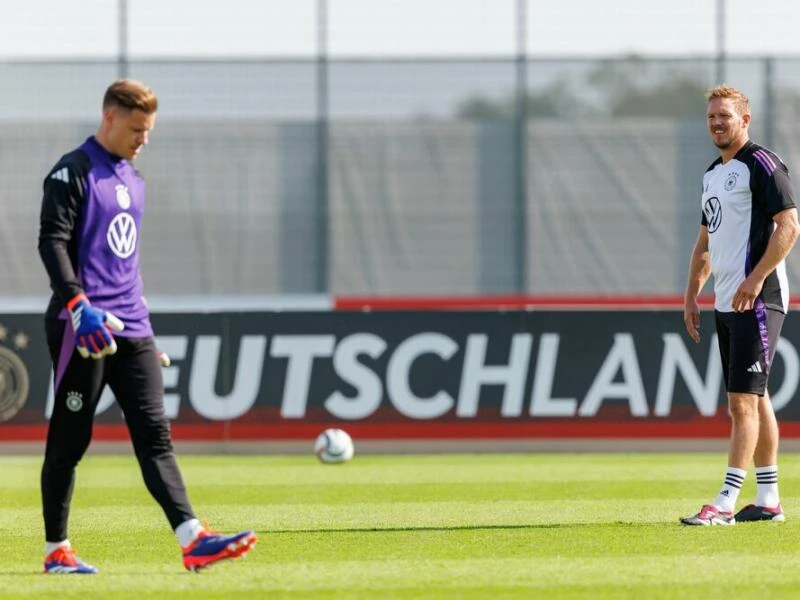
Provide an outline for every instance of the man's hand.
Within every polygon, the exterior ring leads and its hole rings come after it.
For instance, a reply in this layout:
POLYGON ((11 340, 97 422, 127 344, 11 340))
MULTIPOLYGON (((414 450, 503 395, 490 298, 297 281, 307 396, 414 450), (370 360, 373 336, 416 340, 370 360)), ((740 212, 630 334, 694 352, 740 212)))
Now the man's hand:
POLYGON ((761 292, 763 285, 763 280, 755 277, 751 274, 742 283, 736 291, 732 300, 732 307, 735 312, 743 312, 754 309, 755 300, 761 292))
POLYGON ((75 337, 76 349, 83 358, 99 359, 105 356, 112 355, 117 352, 117 345, 110 331, 121 332, 124 328, 124 324, 112 314, 92 306, 85 294, 79 294, 67 303, 67 308, 70 314, 75 337))
POLYGON ((690 300, 686 299, 684 307, 684 321, 685 327, 690 337, 695 343, 699 343, 700 339, 700 314, 699 307, 696 300, 690 300))

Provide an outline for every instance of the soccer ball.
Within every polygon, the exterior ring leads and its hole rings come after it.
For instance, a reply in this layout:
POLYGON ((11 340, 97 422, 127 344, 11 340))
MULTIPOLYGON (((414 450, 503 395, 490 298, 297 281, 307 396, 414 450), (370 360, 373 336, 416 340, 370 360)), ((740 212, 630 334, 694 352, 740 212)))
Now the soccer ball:
POLYGON ((346 462, 352 459, 354 454, 354 447, 352 439, 345 431, 337 428, 329 428, 319 434, 315 442, 314 449, 315 453, 321 462, 326 463, 341 463, 346 462))

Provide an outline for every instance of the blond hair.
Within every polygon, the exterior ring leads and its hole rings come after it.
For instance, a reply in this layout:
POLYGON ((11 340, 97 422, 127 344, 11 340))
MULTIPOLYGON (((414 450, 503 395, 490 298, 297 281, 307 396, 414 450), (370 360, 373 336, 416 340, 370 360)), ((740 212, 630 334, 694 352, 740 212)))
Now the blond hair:
POLYGON ((151 114, 156 112, 158 107, 158 101, 155 92, 150 88, 141 82, 133 79, 121 79, 112 83, 106 90, 103 100, 103 110, 113 107, 119 107, 128 110, 139 110, 147 114, 151 114))
POLYGON ((740 114, 750 114, 750 102, 748 97, 741 91, 733 87, 726 85, 717 85, 709 90, 706 94, 706 99, 709 101, 716 98, 729 99, 733 100, 735 107, 740 114))

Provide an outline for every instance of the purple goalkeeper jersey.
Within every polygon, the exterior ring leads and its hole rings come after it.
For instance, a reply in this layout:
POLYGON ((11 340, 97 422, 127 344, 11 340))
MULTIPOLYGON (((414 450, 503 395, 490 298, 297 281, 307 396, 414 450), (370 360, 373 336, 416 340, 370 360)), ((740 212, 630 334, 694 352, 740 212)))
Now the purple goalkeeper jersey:
POLYGON ((148 310, 144 297, 139 255, 141 226, 145 200, 145 183, 141 176, 127 160, 109 153, 92 136, 78 148, 62 157, 45 178, 40 227, 39 250, 49 276, 53 294, 46 316, 66 318, 65 305, 70 299, 83 291, 92 304, 112 313, 125 323, 125 331, 115 335, 134 338, 153 336, 148 310))

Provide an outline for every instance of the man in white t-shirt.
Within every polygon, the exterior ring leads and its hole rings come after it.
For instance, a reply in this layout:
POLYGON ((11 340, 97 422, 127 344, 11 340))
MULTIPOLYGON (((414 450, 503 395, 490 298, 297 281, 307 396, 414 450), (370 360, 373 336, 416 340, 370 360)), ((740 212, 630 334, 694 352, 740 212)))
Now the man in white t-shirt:
POLYGON ((785 261, 800 234, 800 226, 787 167, 774 152, 749 140, 748 129, 751 117, 749 100, 741 91, 728 86, 716 86, 708 92, 707 121, 710 137, 721 153, 703 176, 701 227, 691 258, 684 307, 684 322, 690 337, 697 343, 700 338, 700 317, 697 297, 708 278, 713 275, 714 283, 716 327, 732 426, 726 475, 718 495, 695 515, 680 519, 685 525, 731 525, 739 521, 784 521, 784 515, 778 492, 778 427, 767 389, 768 378, 789 300, 785 261), (757 499, 734 514, 735 506, 751 460, 756 467, 757 499))

